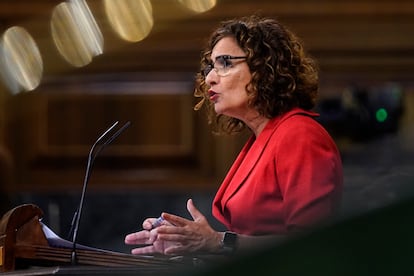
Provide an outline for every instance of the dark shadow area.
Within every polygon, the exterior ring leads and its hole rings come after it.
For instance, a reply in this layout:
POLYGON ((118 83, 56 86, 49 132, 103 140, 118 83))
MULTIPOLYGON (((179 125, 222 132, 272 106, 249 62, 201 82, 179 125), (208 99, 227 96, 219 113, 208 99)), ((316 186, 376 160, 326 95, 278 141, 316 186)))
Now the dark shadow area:
POLYGON ((414 229, 414 223, 411 216, 414 211, 414 198, 400 202, 360 215, 314 232, 281 245, 267 248, 258 253, 237 258, 224 265, 213 267, 208 267, 199 273, 192 272, 191 275, 337 275, 411 275, 414 271, 412 264, 412 250, 414 243, 412 236, 414 229))

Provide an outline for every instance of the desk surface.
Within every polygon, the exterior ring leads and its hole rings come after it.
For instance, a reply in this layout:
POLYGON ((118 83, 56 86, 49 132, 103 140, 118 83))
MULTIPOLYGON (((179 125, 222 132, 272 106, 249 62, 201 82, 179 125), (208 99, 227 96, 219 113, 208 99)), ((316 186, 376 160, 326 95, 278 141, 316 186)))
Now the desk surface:
POLYGON ((52 267, 34 267, 26 269, 17 270, 9 272, 3 273, 1 275, 31 276, 38 275, 96 275, 155 275, 159 276, 164 275, 179 275, 181 270, 177 269, 168 268, 153 269, 155 268, 131 267, 113 267, 91 266, 56 266, 52 267))

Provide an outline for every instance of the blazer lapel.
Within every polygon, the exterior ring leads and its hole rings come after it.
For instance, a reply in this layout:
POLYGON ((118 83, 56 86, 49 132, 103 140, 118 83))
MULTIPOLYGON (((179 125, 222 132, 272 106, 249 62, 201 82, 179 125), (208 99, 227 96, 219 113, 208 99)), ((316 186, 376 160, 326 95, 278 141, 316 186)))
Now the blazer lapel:
POLYGON ((237 191, 241 187, 248 177, 248 176, 254 168, 261 157, 269 142, 273 134, 277 129, 280 123, 284 121, 288 118, 296 114, 300 114, 314 117, 318 114, 309 111, 305 111, 299 108, 295 108, 282 116, 276 117, 269 121, 262 132, 256 140, 252 136, 248 141, 236 159, 234 163, 219 190, 218 195, 222 197, 222 207, 224 207, 226 203, 237 191))
MULTIPOLYGON (((248 141, 235 161, 221 187, 223 192, 222 202, 224 203, 228 201, 237 191, 243 184, 255 166, 262 155, 270 138, 275 130, 276 129, 275 124, 277 124, 279 120, 275 119, 270 120, 265 128, 256 140, 252 136, 248 141)), ((222 205, 224 208, 225 204, 222 205)))

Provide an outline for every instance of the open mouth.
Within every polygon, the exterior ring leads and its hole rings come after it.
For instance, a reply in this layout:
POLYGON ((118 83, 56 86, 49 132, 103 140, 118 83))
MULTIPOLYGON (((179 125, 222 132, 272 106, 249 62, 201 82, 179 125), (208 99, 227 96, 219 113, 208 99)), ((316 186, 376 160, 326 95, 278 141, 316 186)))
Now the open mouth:
POLYGON ((209 98, 211 101, 215 101, 217 99, 218 95, 216 92, 209 90, 211 91, 208 91, 209 98))

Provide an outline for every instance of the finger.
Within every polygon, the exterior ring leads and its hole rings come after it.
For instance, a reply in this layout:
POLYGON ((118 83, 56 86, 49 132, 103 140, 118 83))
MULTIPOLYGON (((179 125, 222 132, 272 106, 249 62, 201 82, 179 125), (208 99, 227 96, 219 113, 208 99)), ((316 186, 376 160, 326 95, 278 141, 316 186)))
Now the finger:
POLYGON ((131 250, 131 254, 138 255, 148 254, 152 254, 155 253, 155 249, 154 246, 150 245, 150 246, 141 247, 139 248, 135 248, 131 250))
POLYGON ((157 238, 160 240, 164 241, 175 242, 185 243, 188 242, 188 237, 184 235, 175 233, 174 234, 170 234, 164 233, 163 234, 159 233, 157 238))
POLYGON ((182 227, 186 225, 190 222, 191 222, 190 220, 183 218, 182 217, 167 213, 163 213, 162 216, 163 218, 171 224, 173 225, 182 227))
POLYGON ((194 220, 195 221, 203 220, 205 218, 203 214, 198 210, 194 204, 192 199, 188 199, 187 204, 187 209, 194 220))
POLYGON ((141 231, 133 233, 126 235, 125 239, 125 243, 128 244, 142 244, 146 242, 150 237, 150 232, 146 230, 142 230, 144 231, 141 231))
POLYGON ((142 225, 143 229, 148 230, 152 229, 153 227, 154 222, 158 219, 155 218, 149 218, 145 219, 142 225))
POLYGON ((165 249, 163 253, 166 255, 176 255, 185 253, 185 248, 181 246, 183 245, 177 243, 176 245, 172 245, 165 249))

